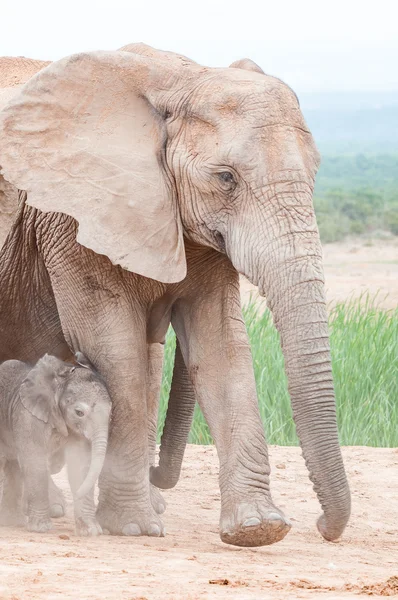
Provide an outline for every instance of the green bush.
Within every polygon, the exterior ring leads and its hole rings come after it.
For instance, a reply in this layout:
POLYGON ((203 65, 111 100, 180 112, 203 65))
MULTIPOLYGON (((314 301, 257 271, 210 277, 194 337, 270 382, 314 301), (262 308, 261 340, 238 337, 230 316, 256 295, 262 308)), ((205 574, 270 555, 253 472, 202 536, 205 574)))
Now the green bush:
POLYGON ((350 228, 346 218, 342 216, 339 219, 332 215, 323 213, 317 214, 317 220, 322 243, 331 243, 343 240, 346 235, 348 235, 350 228))
POLYGON ((326 243, 340 241, 348 235, 370 234, 375 231, 385 229, 394 235, 398 235, 398 157, 394 155, 362 155, 330 156, 324 157, 317 177, 314 198, 314 204, 322 242, 326 243))
POLYGON ((393 234, 393 235, 398 236, 398 204, 397 206, 386 211, 384 215, 384 220, 385 228, 393 234))

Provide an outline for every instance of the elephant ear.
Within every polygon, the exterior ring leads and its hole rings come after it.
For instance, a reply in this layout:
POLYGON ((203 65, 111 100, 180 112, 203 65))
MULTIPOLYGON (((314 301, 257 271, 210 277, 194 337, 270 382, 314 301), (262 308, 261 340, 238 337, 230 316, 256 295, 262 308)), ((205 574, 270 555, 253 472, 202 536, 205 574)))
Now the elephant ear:
POLYGON ((62 435, 66 437, 68 432, 59 404, 60 397, 66 382, 66 378, 74 369, 73 365, 68 365, 56 358, 46 354, 29 373, 20 386, 20 399, 24 407, 35 417, 43 422, 48 424, 62 435))
POLYGON ((259 65, 258 65, 253 61, 252 60, 247 58, 243 58, 234 62, 230 65, 230 68, 236 68, 245 70, 250 71, 257 72, 261 74, 265 74, 264 72, 259 65))
POLYGON ((27 191, 28 203, 44 211, 63 212, 79 222, 77 241, 84 246, 109 257, 112 262, 141 275, 166 283, 181 281, 186 275, 186 265, 182 229, 173 186, 173 180, 165 166, 166 129, 163 119, 146 97, 161 86, 155 62, 133 53, 119 51, 83 53, 55 62, 30 79, 19 94, 0 114, 0 162, 5 177, 16 186, 27 191))
POLYGON ((17 212, 19 200, 19 194, 17 189, 9 183, 0 175, 0 252, 9 233, 17 212))

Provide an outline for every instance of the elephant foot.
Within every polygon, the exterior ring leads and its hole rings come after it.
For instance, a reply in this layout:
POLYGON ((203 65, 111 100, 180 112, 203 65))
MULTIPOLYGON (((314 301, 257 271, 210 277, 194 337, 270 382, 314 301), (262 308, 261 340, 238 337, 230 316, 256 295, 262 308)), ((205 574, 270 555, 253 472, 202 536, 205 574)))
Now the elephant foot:
POLYGON ((251 547, 269 545, 277 542, 283 539, 289 531, 291 527, 290 521, 283 515, 282 511, 272 506, 257 502, 252 504, 244 503, 238 505, 235 509, 224 516, 221 516, 220 529, 220 537, 223 542, 233 545, 247 547, 251 547))
POLYGON ((103 530, 113 535, 140 536, 164 537, 164 528, 163 524, 156 513, 151 506, 149 510, 141 510, 134 509, 117 512, 114 506, 108 506, 103 502, 100 501, 97 511, 97 518, 103 530))
POLYGON ((76 535, 90 537, 98 536, 102 534, 102 529, 98 521, 94 518, 88 518, 80 517, 76 519, 75 526, 76 535))
POLYGON ((27 526, 28 531, 33 532, 44 533, 48 531, 52 528, 52 524, 50 519, 45 517, 35 517, 29 516, 27 526))
POLYGON ((157 514, 162 514, 165 512, 166 508, 166 502, 163 497, 159 489, 152 485, 150 485, 150 491, 151 503, 153 508, 157 514))

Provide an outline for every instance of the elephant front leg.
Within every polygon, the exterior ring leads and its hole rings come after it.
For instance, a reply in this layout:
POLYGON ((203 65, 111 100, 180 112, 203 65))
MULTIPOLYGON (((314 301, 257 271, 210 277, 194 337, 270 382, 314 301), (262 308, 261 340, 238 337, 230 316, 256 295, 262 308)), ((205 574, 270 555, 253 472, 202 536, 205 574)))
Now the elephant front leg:
POLYGON ((72 350, 83 352, 103 377, 112 401, 109 438, 106 458, 99 481, 99 502, 97 512, 97 519, 103 529, 113 534, 163 536, 163 526, 151 503, 149 477, 147 408, 147 367, 146 308, 138 298, 136 306, 128 294, 119 270, 111 268, 108 260, 75 244, 69 251, 74 258, 66 262, 55 256, 49 256, 46 261, 52 284, 64 336, 72 350))
POLYGON ((29 446, 25 448, 24 456, 20 458, 24 489, 24 493, 27 509, 27 518, 28 516, 27 529, 30 531, 44 533, 51 529, 52 525, 50 515, 49 492, 49 481, 50 477, 47 466, 47 457, 39 452, 37 448, 29 448, 29 446))
MULTIPOLYGON (((91 453, 89 444, 86 440, 74 439, 69 441, 65 449, 65 456, 67 464, 68 478, 73 497, 87 476, 91 460, 91 453)), ((76 534, 86 536, 96 536, 102 534, 102 529, 96 518, 96 509, 94 501, 94 485, 89 493, 81 499, 74 499, 74 513, 76 534)))
POLYGON ((4 476, 2 502, 0 504, 0 525, 15 526, 25 525, 25 517, 22 508, 22 495, 23 491, 22 487, 22 476, 18 461, 14 460, 7 460, 4 466, 4 476))
MULTIPOLYGON (((163 536, 163 525, 152 505, 149 480, 148 423, 147 408, 147 353, 145 330, 134 330, 133 323, 129 322, 128 341, 120 332, 117 346, 104 352, 106 362, 95 362, 105 379, 112 401, 110 433, 105 463, 99 481, 99 503, 97 513, 97 518, 102 527, 111 533, 136 536, 142 535, 163 536)), ((91 361, 94 354, 84 351, 91 361)), ((128 331, 126 324, 122 331, 128 331)))
MULTIPOLYGON (((52 518, 60 518, 64 516, 66 511, 66 505, 64 496, 62 491, 54 482, 50 474, 49 479, 49 490, 50 512, 52 518)), ((62 447, 50 456, 49 469, 51 474, 59 473, 62 469, 65 463, 64 447, 62 447)))
POLYGON ((135 327, 133 318, 118 321, 117 316, 111 315, 114 331, 110 334, 110 326, 106 326, 107 317, 103 315, 103 320, 99 319, 106 327, 106 335, 97 330, 94 344, 87 343, 88 337, 80 342, 79 347, 104 377, 112 402, 112 410, 110 420, 110 432, 105 462, 99 480, 99 502, 97 512, 97 519, 103 529, 111 533, 136 536, 142 535, 159 536, 163 535, 163 525, 152 505, 150 491, 147 410, 147 349, 144 328, 135 327))
POLYGON ((99 482, 99 503, 97 511, 97 517, 103 529, 108 531, 112 534, 162 536, 164 532, 163 525, 152 504, 149 480, 149 462, 146 393, 146 373, 141 373, 142 362, 146 363, 144 352, 138 360, 128 361, 126 370, 118 368, 114 364, 114 377, 106 378, 107 384, 112 400, 111 426, 106 458, 99 482), (117 382, 124 382, 123 387, 117 382))
POLYGON ((180 302, 176 307, 173 322, 190 375, 197 399, 207 421, 216 446, 220 462, 219 478, 221 494, 220 536, 224 542, 240 546, 258 546, 271 544, 280 540, 286 535, 291 526, 279 508, 275 507, 270 492, 269 476, 270 472, 267 449, 258 406, 251 354, 240 307, 238 281, 223 288, 218 283, 213 290, 206 288, 206 293, 180 302))

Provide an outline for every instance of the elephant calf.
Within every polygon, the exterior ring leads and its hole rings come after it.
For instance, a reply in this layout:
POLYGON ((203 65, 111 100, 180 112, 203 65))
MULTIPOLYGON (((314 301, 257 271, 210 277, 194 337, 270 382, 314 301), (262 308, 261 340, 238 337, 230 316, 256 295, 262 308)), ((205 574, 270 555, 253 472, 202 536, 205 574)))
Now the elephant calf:
POLYGON ((63 466, 63 454, 67 464, 69 481, 74 497, 74 508, 77 534, 96 535, 103 533, 95 518, 94 487, 102 468, 107 447, 109 419, 111 403, 105 384, 89 362, 81 353, 76 353, 77 365, 69 364, 47 354, 34 366, 15 360, 6 361, 0 365, 0 506, 2 498, 7 464, 19 464, 24 490, 24 508, 28 518, 27 527, 29 531, 45 532, 51 528, 49 493, 53 484, 49 472, 56 472, 63 466))

